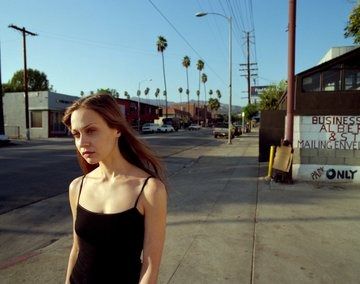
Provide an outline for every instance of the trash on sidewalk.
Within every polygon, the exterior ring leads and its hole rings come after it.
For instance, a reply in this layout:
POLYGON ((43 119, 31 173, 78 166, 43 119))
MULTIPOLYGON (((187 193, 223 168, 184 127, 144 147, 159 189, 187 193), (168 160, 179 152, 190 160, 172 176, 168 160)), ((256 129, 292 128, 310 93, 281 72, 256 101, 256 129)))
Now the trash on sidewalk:
POLYGON ((290 172, 293 158, 293 150, 291 145, 285 141, 284 141, 281 146, 276 147, 275 155, 273 165, 272 167, 273 169, 272 177, 275 182, 292 183, 292 180, 290 172))

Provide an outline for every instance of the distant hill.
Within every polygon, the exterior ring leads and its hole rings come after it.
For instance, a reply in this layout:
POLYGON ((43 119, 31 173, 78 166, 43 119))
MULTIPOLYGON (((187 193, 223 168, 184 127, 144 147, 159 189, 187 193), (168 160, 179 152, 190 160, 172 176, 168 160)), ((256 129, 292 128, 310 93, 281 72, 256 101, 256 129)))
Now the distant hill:
MULTIPOLYGON (((153 105, 158 106, 158 104, 163 105, 165 105, 165 100, 161 99, 157 100, 155 99, 151 99, 141 98, 140 96, 140 102, 153 105)), ((228 112, 228 104, 224 104, 220 102, 221 104, 220 108, 218 111, 218 113, 223 114, 227 114, 228 112)), ((237 105, 232 105, 232 112, 239 113, 243 112, 242 111, 242 107, 237 105)), ((168 106, 170 106, 179 102, 168 101, 168 106)), ((194 99, 190 100, 190 104, 197 104, 197 100, 192 100, 194 99)), ((130 99, 134 101, 138 101, 138 97, 131 97, 130 99)), ((205 102, 200 100, 200 105, 201 105, 205 102)), ((184 101, 183 101, 184 103, 186 102, 184 101)))

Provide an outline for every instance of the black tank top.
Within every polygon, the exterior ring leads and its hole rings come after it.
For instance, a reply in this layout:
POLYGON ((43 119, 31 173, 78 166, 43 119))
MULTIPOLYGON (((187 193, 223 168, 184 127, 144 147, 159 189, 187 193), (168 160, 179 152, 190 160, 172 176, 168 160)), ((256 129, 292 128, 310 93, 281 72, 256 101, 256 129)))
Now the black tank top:
POLYGON ((79 192, 75 230, 78 237, 79 249, 78 256, 70 277, 70 283, 119 283, 130 284, 139 282, 141 266, 141 254, 143 249, 144 235, 144 217, 136 208, 139 198, 143 191, 146 184, 150 177, 146 179, 136 200, 134 207, 122 212, 109 214, 92 212, 82 207, 79 203, 84 177, 83 176, 79 192))

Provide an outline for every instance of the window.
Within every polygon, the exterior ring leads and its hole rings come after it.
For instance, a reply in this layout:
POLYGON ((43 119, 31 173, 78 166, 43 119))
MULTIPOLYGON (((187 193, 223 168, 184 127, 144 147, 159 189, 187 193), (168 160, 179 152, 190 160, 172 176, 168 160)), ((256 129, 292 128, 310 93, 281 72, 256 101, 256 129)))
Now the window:
POLYGON ((345 86, 345 90, 360 90, 360 70, 345 70, 344 80, 345 86))
POLYGON ((316 73, 312 75, 307 77, 304 77, 302 81, 302 90, 305 92, 313 92, 320 91, 320 73, 316 73))
POLYGON ((323 72, 323 78, 322 83, 323 81, 322 87, 322 91, 337 91, 341 89, 340 73, 340 69, 332 69, 323 72))
POLYGON ((41 128, 42 126, 42 111, 31 111, 31 127, 34 128, 41 128))

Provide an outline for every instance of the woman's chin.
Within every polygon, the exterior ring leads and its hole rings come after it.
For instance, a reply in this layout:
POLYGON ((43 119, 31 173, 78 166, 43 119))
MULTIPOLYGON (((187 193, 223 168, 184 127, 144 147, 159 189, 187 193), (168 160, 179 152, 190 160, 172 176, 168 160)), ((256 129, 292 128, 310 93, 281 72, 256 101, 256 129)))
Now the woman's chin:
POLYGON ((92 158, 84 158, 87 163, 92 165, 97 164, 100 162, 96 159, 92 158))

